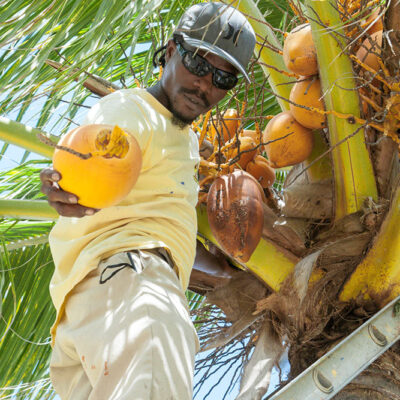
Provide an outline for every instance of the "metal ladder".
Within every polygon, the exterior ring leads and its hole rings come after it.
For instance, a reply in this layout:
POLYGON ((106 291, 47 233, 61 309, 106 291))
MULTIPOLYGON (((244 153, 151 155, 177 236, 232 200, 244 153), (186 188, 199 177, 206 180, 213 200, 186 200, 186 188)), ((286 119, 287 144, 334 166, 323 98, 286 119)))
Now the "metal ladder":
POLYGON ((321 400, 330 399, 366 368, 400 338, 400 296, 398 296, 356 330, 347 337, 287 385, 267 400, 321 400))

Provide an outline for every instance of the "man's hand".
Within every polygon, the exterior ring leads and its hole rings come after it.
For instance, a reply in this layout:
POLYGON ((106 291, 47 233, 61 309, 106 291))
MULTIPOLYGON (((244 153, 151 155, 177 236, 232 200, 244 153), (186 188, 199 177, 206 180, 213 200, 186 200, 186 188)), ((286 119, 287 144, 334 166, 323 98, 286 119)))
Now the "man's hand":
POLYGON ((57 182, 62 178, 58 171, 48 168, 41 170, 40 177, 42 183, 41 190, 47 196, 49 205, 55 209, 59 215, 67 217, 80 217, 92 215, 100 210, 99 209, 89 208, 78 204, 79 200, 77 196, 71 193, 63 191, 58 185, 57 182))

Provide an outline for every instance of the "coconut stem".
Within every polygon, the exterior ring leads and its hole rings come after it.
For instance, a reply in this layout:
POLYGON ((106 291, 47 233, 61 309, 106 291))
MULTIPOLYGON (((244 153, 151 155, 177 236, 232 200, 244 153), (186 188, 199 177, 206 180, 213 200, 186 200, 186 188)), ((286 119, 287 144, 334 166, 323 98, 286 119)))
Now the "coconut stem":
POLYGON ((110 157, 123 158, 125 155, 129 146, 128 142, 126 139, 127 134, 119 127, 116 124, 110 134, 110 129, 104 129, 97 134, 96 142, 96 146, 99 150, 92 153, 82 153, 65 146, 59 145, 55 143, 47 137, 41 133, 37 133, 38 139, 44 143, 59 150, 68 152, 82 159, 86 160, 94 156, 110 158, 110 157))
POLYGON ((43 134, 39 132, 37 135, 38 139, 42 142, 54 148, 68 152, 82 159, 88 159, 93 156, 92 155, 91 153, 83 154, 65 146, 59 145, 55 143, 46 136, 43 134))

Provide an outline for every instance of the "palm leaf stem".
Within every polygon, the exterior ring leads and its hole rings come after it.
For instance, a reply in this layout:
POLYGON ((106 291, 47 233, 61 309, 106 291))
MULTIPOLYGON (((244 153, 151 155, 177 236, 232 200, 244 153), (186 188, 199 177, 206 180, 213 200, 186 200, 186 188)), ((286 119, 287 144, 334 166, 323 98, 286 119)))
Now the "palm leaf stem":
POLYGON ((41 220, 56 220, 58 216, 57 212, 49 206, 48 202, 43 200, 14 200, 0 199, 0 215, 5 217, 16 218, 36 219, 41 220))
MULTIPOLYGON (((245 264, 241 264, 237 261, 233 260, 236 265, 243 270, 245 268, 250 270, 270 286, 274 290, 279 290, 281 284, 284 280, 292 271, 297 260, 295 256, 283 251, 279 246, 274 245, 274 243, 262 238, 259 244, 249 261, 245 264), (264 254, 268 254, 267 259, 264 254)), ((55 220, 59 217, 55 210, 48 205, 47 201, 39 200, 0 200, 0 215, 10 217, 35 219, 44 220, 55 220)), ((198 208, 198 227, 201 241, 205 239, 219 245, 213 236, 209 227, 206 211, 202 208, 198 208)))
POLYGON ((357 267, 345 285, 340 295, 340 300, 345 302, 362 297, 365 299, 373 299, 377 301, 381 307, 400 295, 400 240, 399 236, 400 214, 400 187, 399 185, 391 203, 391 207, 382 225, 379 233, 375 238, 372 246, 363 260, 357 267))
MULTIPOLYGON (((32 128, 21 123, 0 116, 0 139, 8 143, 13 144, 40 155, 51 159, 54 149, 38 139, 37 134, 42 132, 36 128, 32 128)), ((53 142, 57 142, 59 138, 57 136, 47 135, 53 142)))

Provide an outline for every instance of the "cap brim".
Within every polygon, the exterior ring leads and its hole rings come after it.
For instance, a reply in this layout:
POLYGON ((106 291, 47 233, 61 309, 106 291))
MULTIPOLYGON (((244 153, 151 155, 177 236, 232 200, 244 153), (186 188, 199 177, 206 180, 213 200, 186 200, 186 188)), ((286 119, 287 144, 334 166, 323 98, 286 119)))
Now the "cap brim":
POLYGON ((248 75, 246 71, 240 63, 228 53, 220 48, 207 42, 196 39, 190 38, 184 32, 180 32, 185 42, 189 45, 195 48, 198 48, 202 50, 207 51, 220 57, 228 62, 238 70, 246 79, 250 84, 251 82, 248 75))

